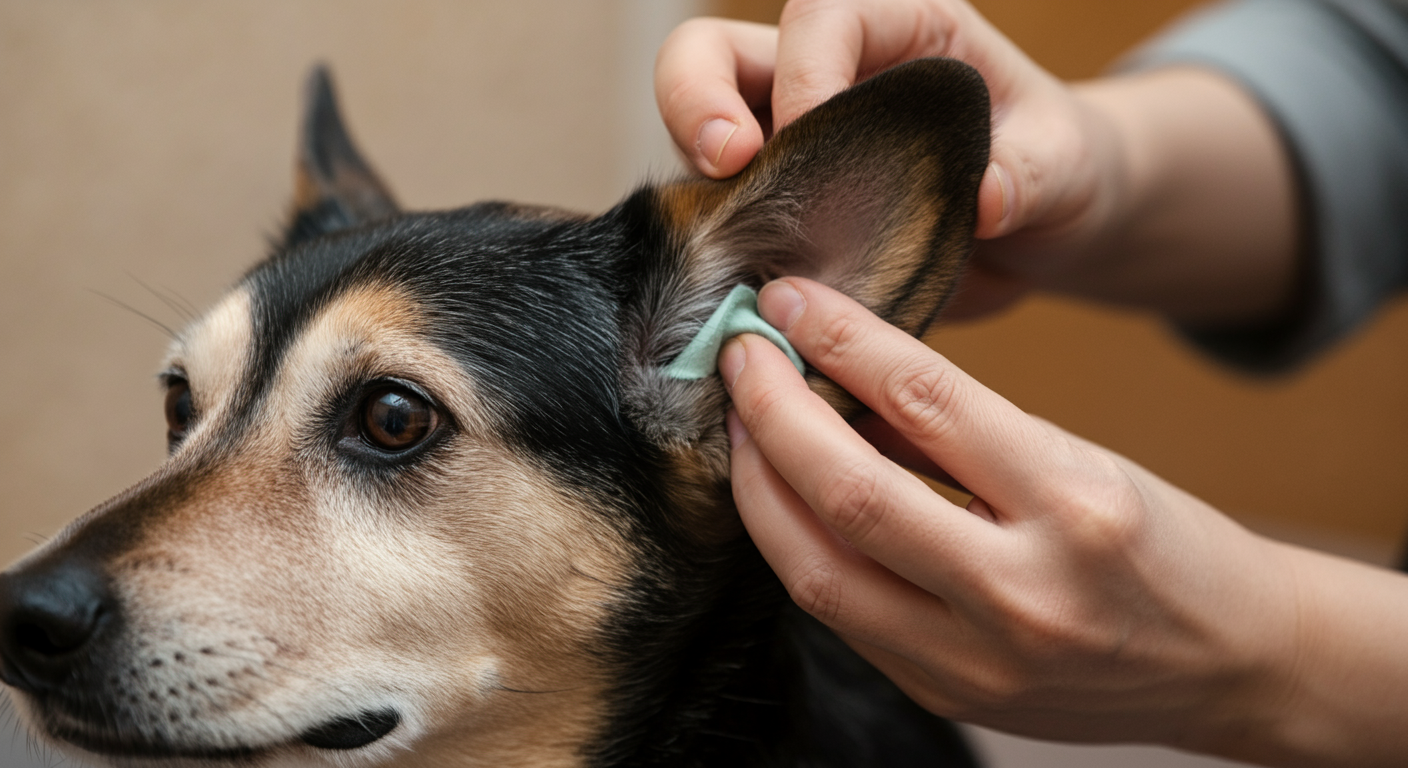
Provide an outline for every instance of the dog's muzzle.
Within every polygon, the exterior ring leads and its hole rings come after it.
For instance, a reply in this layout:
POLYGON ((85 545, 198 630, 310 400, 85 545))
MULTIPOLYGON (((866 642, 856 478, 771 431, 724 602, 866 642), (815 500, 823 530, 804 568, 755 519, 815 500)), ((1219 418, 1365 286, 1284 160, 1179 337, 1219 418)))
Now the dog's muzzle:
MULTIPOLYGON (((54 737, 94 752, 132 757, 216 759, 245 759, 264 749, 228 743, 207 743, 199 738, 187 746, 151 730, 152 714, 127 707, 138 704, 131 678, 123 679, 124 669, 134 673, 130 638, 124 639, 123 609, 102 569, 71 553, 30 563, 0 575, 0 680, 32 698, 44 712, 45 729, 54 737)), ((289 742, 334 751, 357 749, 377 741, 396 729, 402 720, 399 711, 389 708, 375 708, 336 718, 291 736, 289 742)), ((178 682, 169 689, 173 696, 185 691, 178 682)))

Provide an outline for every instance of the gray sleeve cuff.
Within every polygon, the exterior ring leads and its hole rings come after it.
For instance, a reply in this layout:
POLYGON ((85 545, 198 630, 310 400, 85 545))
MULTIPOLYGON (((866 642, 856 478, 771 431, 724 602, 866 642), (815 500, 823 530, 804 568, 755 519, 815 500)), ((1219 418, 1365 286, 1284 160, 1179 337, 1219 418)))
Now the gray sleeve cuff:
POLYGON ((1296 364, 1361 324, 1386 298, 1408 283, 1408 21, 1402 11, 1372 0, 1347 0, 1319 3, 1308 0, 1239 0, 1196 14, 1134 54, 1123 69, 1143 70, 1173 64, 1210 66, 1236 80, 1259 100, 1285 137, 1302 184, 1306 262, 1303 298, 1293 314, 1274 324, 1258 328, 1181 329, 1188 337, 1224 361, 1251 371, 1276 372, 1296 364))

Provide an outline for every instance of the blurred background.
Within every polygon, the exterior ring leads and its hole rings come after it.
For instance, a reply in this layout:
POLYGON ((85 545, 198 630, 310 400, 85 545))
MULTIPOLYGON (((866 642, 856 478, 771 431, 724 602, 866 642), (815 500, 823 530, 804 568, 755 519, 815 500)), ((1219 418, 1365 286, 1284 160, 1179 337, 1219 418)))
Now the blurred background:
MULTIPOLYGON (((783 4, 775 0, 401 0, 395 3, 354 0, 128 0, 117 4, 74 0, 0 0, 0 360, 5 396, 0 399, 0 560, 11 561, 77 515, 153 470, 164 454, 164 427, 154 374, 171 328, 208 305, 264 252, 291 193, 291 166, 302 79, 314 60, 332 64, 353 134, 408 208, 442 208, 494 197, 602 211, 642 179, 673 175, 679 167, 653 106, 650 69, 656 48, 676 22, 702 12, 771 23, 783 4)), ((1251 380, 1215 367, 1167 331, 1157 318, 1037 296, 998 318, 936 330, 931 344, 1016 404, 1139 461, 1260 531, 1379 563, 1395 558, 1408 517, 1408 307, 1398 303, 1332 353, 1285 379, 1251 380)), ((975 5, 1043 65, 1067 79, 1095 76, 1133 45, 1194 4, 1184 0, 975 0, 975 5)), ((997 766, 1200 765, 1159 750, 1055 748, 982 734, 997 766)))

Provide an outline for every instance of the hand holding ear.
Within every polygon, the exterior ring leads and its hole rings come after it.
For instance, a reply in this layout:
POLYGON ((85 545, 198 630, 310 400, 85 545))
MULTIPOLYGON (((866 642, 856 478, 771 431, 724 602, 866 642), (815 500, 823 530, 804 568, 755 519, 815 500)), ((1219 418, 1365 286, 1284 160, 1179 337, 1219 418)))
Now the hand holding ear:
POLYGON ((1095 188, 1096 164, 1088 162, 1098 146, 1090 120, 1067 88, 1033 62, 962 0, 894 0, 890 2, 848 2, 833 0, 792 0, 785 7, 778 27, 715 19, 696 19, 679 26, 662 47, 657 58, 655 84, 660 111, 678 146, 703 174, 716 178, 729 177, 743 168, 758 151, 766 137, 836 93, 877 72, 912 59, 937 56, 961 59, 979 70, 993 95, 994 137, 992 161, 982 185, 978 235, 989 239, 1040 223, 1063 221, 1082 215, 1095 188))
POLYGON ((1071 86, 1044 71, 963 0, 790 0, 777 27, 701 18, 682 24, 660 48, 654 88, 662 116, 681 151, 704 174, 715 179, 735 175, 753 158, 770 134, 851 84, 911 59, 936 56, 960 59, 978 69, 992 95, 991 159, 980 187, 976 235, 981 241, 947 317, 981 315, 1004 306, 1034 287, 1152 308, 1181 321, 1200 324, 1265 322, 1294 299, 1298 235, 1294 175, 1274 124, 1241 86, 1206 68, 1176 69, 1071 86))
POLYGON ((893 457, 932 475, 942 471, 976 495, 966 510, 947 502, 860 436, 809 389, 783 354, 759 336, 739 336, 720 353, 720 369, 738 410, 731 418, 734 496, 750 534, 799 605, 826 623, 920 703, 936 713, 1033 736, 1070 740, 1140 740, 1260 760, 1310 765, 1391 764, 1405 752, 1405 712, 1398 699, 1408 668, 1396 649, 1408 615, 1408 579, 1263 540, 1129 461, 1027 415, 910 336, 884 323, 847 297, 812 281, 788 277, 763 288, 759 309, 813 366, 864 401, 886 425, 870 431, 893 457))

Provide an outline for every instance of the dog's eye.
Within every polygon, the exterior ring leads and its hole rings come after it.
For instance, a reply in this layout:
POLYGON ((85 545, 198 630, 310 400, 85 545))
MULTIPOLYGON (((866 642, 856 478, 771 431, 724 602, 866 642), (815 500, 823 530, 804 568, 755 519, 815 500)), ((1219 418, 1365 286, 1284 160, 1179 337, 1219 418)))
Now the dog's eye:
POLYGON ((373 391, 365 401, 362 410, 362 428, 364 439, 372 445, 386 451, 400 451, 408 449, 424 440, 435 428, 437 421, 436 412, 425 399, 403 387, 385 387, 373 391))
POLYGON ((173 445, 185 437, 193 417, 192 399, 188 382, 183 379, 172 377, 168 379, 165 403, 165 414, 168 427, 168 441, 173 445))

